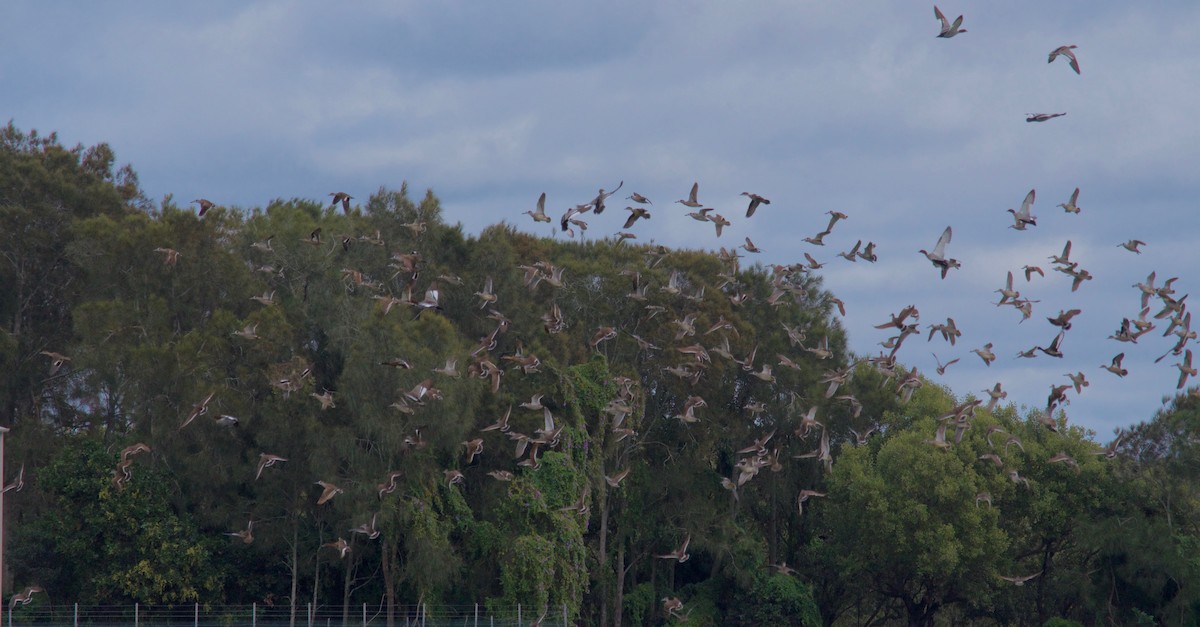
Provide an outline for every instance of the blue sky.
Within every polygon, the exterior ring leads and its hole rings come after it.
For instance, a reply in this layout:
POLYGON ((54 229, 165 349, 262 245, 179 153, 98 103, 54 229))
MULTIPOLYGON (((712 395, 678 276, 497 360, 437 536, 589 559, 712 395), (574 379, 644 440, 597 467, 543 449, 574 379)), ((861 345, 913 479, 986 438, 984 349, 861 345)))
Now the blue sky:
MULTIPOLYGON (((206 197, 226 206, 254 207, 280 197, 322 198, 339 189, 363 199, 381 186, 435 190, 447 216, 474 232, 501 219, 542 235, 551 231, 522 215, 546 191, 548 212, 556 215, 620 181, 654 200, 653 218, 634 227, 639 239, 678 246, 733 247, 749 236, 764 252, 743 262, 794 263, 807 252, 825 263, 825 285, 846 302, 851 349, 875 354, 888 333, 871 328, 908 304, 919 306, 922 326, 953 316, 965 333, 957 347, 910 337, 899 357, 962 395, 1003 381, 1012 401, 1038 407, 1066 372, 1083 371, 1093 384, 1066 407, 1069 419, 1109 437, 1111 428, 1150 418, 1179 378, 1174 357, 1152 363, 1172 346, 1161 325, 1133 346, 1106 339, 1141 307, 1134 284, 1156 270, 1160 279, 1179 275, 1177 298, 1195 287, 1200 155, 1200 89, 1192 78, 1200 67, 1200 6, 1193 3, 1035 2, 940 4, 949 18, 964 14, 965 35, 940 40, 931 4, 880 1, 715 3, 620 1, 588 4, 541 2, 406 2, 6 3, 0 72, 4 112, 19 128, 58 132, 65 143, 110 142, 122 163, 132 163, 151 199, 206 197), (1007 272, 1028 264, 1043 266, 1048 276, 1017 284, 1023 296, 1039 301, 1027 322, 1012 308, 994 306, 1007 272), (1016 352, 1049 343, 1057 330, 1045 320, 1066 308, 1083 309, 1063 344, 1065 358, 1016 359, 1016 352), (720 238, 674 204, 698 180, 701 201, 734 222, 720 238), (917 250, 931 247, 947 224, 955 229, 948 253, 964 264, 943 281, 917 250), (1070 239, 1074 258, 1096 277, 1071 293, 1069 277, 1050 271, 1049 260, 1070 239), (1017 233, 1006 209, 1018 207, 1028 190, 1037 189, 1038 226, 1017 233), (860 240, 877 242, 878 264, 850 263, 835 256, 860 240), (800 241, 825 227, 830 209, 849 214, 819 248, 800 241), (1046 55, 1062 44, 1076 44, 1082 75, 1046 55), (773 202, 747 221, 742 191, 761 193, 773 202), (1122 351, 1131 375, 1121 380, 1098 367, 1122 351), (989 341, 1000 358, 988 368, 970 351, 989 341), (1027 113, 1065 111, 1068 115, 1038 125, 1024 122, 1027 113), (1056 208, 1080 186, 1079 215, 1056 208), (1116 246, 1131 237, 1148 242, 1139 256, 1116 246), (960 361, 938 377, 932 354, 960 361)), ((589 216, 588 238, 617 233, 626 213, 612 200, 605 216, 589 216)))

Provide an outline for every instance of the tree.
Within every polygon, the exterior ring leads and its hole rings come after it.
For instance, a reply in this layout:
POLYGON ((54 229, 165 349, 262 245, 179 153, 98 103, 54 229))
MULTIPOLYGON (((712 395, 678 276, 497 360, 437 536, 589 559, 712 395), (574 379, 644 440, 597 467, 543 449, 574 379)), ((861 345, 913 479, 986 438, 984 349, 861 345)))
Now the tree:
POLYGON ((976 459, 988 449, 982 429, 986 419, 978 416, 963 440, 946 449, 931 445, 936 427, 935 419, 945 413, 953 401, 940 389, 925 386, 917 392, 907 409, 912 419, 912 428, 889 434, 877 451, 865 446, 843 452, 833 470, 825 505, 828 542, 820 548, 850 595, 842 600, 862 608, 853 610, 862 621, 891 617, 904 619, 911 625, 930 624, 942 608, 955 602, 986 606, 996 590, 997 576, 1011 541, 998 522, 1008 503, 1027 496, 1006 478, 987 474, 976 459), (996 507, 981 506, 976 495, 989 491, 996 507))
POLYGON ((213 557, 213 539, 201 537, 200 531, 174 512, 165 497, 169 492, 167 475, 150 466, 135 462, 130 480, 120 489, 109 479, 119 457, 107 452, 96 439, 78 438, 66 444, 48 466, 39 471, 40 486, 54 499, 49 512, 20 529, 13 543, 12 568, 19 578, 41 581, 58 596, 93 603, 139 602, 149 604, 221 601, 221 584, 225 574, 213 557))

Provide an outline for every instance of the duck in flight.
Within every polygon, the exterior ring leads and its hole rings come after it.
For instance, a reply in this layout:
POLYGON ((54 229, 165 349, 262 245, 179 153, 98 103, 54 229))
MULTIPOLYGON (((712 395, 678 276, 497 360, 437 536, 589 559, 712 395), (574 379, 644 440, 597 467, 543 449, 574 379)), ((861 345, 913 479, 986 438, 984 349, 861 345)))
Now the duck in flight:
POLYGON ((1059 55, 1069 59, 1069 64, 1071 68, 1078 75, 1080 72, 1078 61, 1072 50, 1078 47, 1075 45, 1064 45, 1057 48, 1049 53, 1048 63, 1052 63, 1059 55))
POLYGON ((941 29, 938 38, 951 38, 958 34, 968 32, 961 27, 963 16, 959 15, 953 23, 949 22, 945 16, 935 4, 934 10, 936 18, 940 20, 941 24, 941 29))

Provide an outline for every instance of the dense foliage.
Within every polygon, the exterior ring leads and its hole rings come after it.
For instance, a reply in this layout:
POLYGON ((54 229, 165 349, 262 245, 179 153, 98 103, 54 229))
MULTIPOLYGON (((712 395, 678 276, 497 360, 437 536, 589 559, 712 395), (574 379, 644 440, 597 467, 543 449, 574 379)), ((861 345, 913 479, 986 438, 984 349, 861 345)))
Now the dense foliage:
POLYGON ((737 256, 599 240, 575 242, 536 237, 500 223, 473 237, 446 221, 432 192, 415 201, 404 185, 347 204, 277 199, 262 208, 195 208, 146 201, 131 168, 116 169, 109 147, 71 148, 8 125, 0 141, 0 424, 9 427, 7 477, 23 466, 24 489, 7 492, 8 562, 17 587, 38 583, 61 602, 341 604, 462 603, 561 609, 584 624, 848 624, 1194 622, 1200 618, 1196 516, 1198 397, 1181 396, 1106 452, 1090 433, 1060 423, 1057 432, 1010 406, 986 407, 935 386, 886 358, 847 355, 835 305, 816 274, 793 267, 740 267, 737 256))

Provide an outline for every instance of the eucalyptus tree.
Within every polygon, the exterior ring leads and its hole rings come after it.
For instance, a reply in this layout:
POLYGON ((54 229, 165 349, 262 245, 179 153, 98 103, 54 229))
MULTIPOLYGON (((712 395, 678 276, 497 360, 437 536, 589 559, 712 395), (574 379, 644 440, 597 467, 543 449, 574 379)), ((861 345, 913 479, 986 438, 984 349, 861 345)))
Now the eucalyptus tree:
POLYGON ((68 355, 68 347, 73 344, 71 312, 76 302, 82 269, 69 258, 68 250, 75 242, 75 221, 101 215, 117 218, 143 202, 135 174, 128 166, 114 170, 114 154, 107 145, 64 147, 55 134, 40 136, 36 131, 22 132, 10 122, 0 130, 0 258, 0 282, 7 287, 0 296, 0 322, 14 349, 6 354, 7 366, 0 389, 0 423, 11 425, 22 415, 64 420, 69 411, 60 400, 73 377, 69 367, 47 375, 48 363, 42 350, 68 355))
POLYGON ((1113 467, 1117 480, 1109 485, 1107 507, 1086 528, 1088 534, 1082 540, 1095 555, 1087 573, 1092 584, 1087 605, 1089 619, 1123 623, 1150 622, 1187 624, 1196 620, 1200 603, 1196 551, 1200 543, 1200 531, 1197 527, 1200 448, 1194 436, 1200 423, 1200 400, 1193 391, 1170 398, 1152 418, 1114 435, 1114 445, 1105 450, 1114 456, 1104 462, 1113 467))

